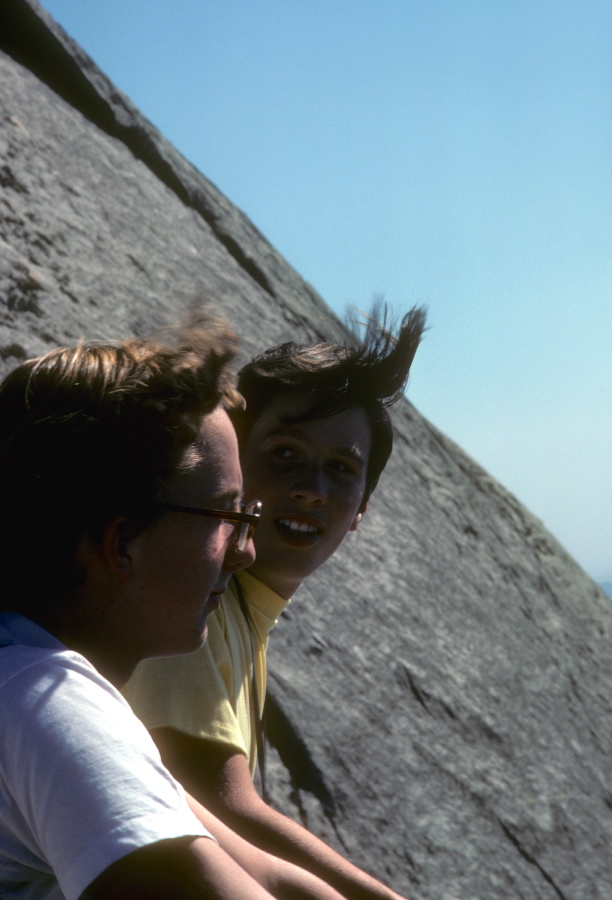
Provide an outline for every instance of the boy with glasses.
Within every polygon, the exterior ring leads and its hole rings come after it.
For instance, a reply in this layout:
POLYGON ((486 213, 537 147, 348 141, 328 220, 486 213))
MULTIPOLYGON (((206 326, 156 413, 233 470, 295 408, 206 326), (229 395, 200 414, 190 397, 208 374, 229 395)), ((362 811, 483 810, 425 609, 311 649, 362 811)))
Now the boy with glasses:
POLYGON ((206 638, 208 616, 217 609, 231 576, 254 561, 252 534, 262 508, 256 501, 241 512, 242 482, 236 437, 227 413, 242 403, 228 366, 235 356, 235 338, 223 323, 207 321, 184 331, 176 348, 148 340, 61 348, 20 365, 0 384, 0 557, 5 585, 0 619, 0 896, 35 900, 197 900, 341 899, 337 892, 303 870, 253 848, 192 800, 164 767, 151 737, 118 692, 142 658, 197 650, 206 638))
POLYGON ((269 632, 300 584, 334 553, 348 532, 357 528, 367 508, 368 500, 391 453, 393 434, 387 409, 403 392, 411 364, 424 329, 425 315, 419 308, 406 314, 396 334, 370 319, 365 339, 351 347, 324 343, 309 347, 285 344, 272 348, 252 361, 239 372, 239 388, 246 400, 246 408, 232 413, 239 440, 243 474, 248 494, 263 499, 262 515, 255 538, 257 557, 252 566, 232 579, 220 610, 210 617, 208 644, 188 658, 145 661, 127 686, 126 696, 157 742, 165 761, 193 794, 248 840, 317 874, 347 897, 368 900, 396 900, 399 896, 356 867, 296 823, 271 808, 258 796, 252 780, 258 756, 262 758, 261 719, 266 686, 266 653, 269 632))

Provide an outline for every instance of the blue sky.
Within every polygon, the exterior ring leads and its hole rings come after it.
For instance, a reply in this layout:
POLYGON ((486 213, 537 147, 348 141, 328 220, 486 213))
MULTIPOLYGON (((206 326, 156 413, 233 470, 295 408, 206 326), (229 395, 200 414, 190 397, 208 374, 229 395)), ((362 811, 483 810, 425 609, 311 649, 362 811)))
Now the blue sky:
POLYGON ((228 0, 44 0, 43 5, 180 151, 237 204, 338 314, 351 302, 364 309, 381 294, 399 313, 415 303, 428 304, 430 327, 414 365, 408 394, 419 410, 475 458, 535 513, 597 581, 612 581, 612 0, 228 0))

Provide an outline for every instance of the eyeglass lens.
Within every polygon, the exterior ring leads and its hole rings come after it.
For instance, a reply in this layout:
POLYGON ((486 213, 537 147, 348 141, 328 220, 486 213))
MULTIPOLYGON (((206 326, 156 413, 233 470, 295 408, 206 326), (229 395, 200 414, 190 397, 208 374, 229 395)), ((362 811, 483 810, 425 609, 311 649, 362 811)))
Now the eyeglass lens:
MULTIPOLYGON (((256 522, 241 522, 236 531, 235 545, 238 552, 244 552, 255 531, 256 522)), ((253 501, 243 508, 244 512, 251 515, 259 514, 261 509, 261 503, 258 501, 253 501)))

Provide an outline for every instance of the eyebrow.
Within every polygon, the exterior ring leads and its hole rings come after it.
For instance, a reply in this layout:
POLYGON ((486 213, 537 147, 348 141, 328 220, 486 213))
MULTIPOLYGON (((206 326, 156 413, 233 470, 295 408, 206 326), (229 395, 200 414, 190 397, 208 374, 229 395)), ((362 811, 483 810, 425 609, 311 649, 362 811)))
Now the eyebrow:
MULTIPOLYGON (((273 428, 264 435, 264 440, 275 437, 282 437, 286 436, 295 438, 300 440, 307 445, 311 445, 312 441, 307 434, 296 425, 283 425, 282 424, 273 428)), ((361 464, 365 464, 365 459, 364 455, 361 451, 349 446, 342 445, 337 447, 332 448, 332 453, 348 457, 361 464)))

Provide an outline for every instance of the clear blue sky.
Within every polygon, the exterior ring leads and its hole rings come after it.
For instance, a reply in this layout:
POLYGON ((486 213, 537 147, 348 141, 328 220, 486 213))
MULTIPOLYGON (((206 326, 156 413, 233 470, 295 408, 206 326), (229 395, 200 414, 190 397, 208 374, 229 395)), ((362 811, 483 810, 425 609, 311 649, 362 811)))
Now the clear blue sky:
POLYGON ((408 394, 421 412, 465 449, 536 514, 596 580, 612 582, 612 0, 135 0, 42 0, 45 7, 178 149, 230 197, 340 315, 351 302, 364 309, 380 294, 399 312, 416 303, 428 304, 431 328, 415 362, 408 394))

